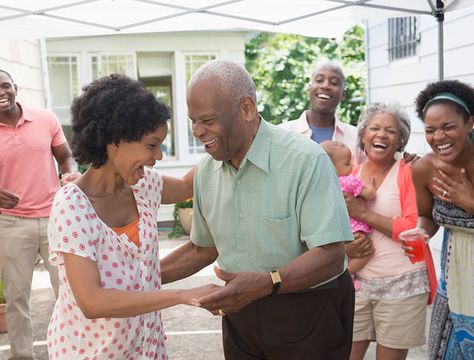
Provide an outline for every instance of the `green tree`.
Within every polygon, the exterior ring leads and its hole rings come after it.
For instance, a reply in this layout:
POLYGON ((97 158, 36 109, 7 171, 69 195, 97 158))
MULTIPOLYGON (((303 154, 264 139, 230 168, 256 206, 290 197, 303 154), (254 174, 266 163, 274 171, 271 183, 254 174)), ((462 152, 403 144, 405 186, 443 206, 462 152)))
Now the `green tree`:
POLYGON ((338 109, 338 115, 343 121, 355 124, 359 116, 361 109, 364 104, 365 84, 365 63, 364 28, 357 24, 346 32, 340 42, 334 39, 305 37, 297 35, 261 33, 246 44, 246 67, 256 82, 258 97, 258 107, 260 112, 265 119, 275 124, 297 118, 305 109, 309 109, 309 101, 308 90, 311 73, 316 62, 324 58, 338 62, 342 66, 346 76, 346 84, 347 96, 338 109))

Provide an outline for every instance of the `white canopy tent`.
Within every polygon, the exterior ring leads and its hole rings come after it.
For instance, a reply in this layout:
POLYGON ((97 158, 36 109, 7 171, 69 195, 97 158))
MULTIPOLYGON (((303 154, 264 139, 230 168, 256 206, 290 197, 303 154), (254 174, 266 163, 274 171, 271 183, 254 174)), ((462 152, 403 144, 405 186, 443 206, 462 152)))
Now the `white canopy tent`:
POLYGON ((443 23, 445 13, 474 5, 474 0, 299 0, 161 0, 40 0, 2 0, 0 4, 0 25, 4 29, 3 36, 22 38, 38 38, 104 35, 108 34, 211 30, 249 30, 291 33, 319 37, 338 37, 356 21, 368 18, 382 18, 412 15, 433 16, 439 23, 439 78, 443 79, 443 23))

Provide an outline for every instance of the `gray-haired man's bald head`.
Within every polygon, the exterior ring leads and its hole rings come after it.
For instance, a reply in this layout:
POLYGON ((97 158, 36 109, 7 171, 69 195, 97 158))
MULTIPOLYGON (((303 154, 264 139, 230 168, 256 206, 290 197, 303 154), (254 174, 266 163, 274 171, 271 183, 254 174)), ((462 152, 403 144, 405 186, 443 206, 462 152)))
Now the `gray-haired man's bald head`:
POLYGON ((242 66, 234 62, 226 60, 213 60, 200 67, 192 76, 188 84, 188 92, 194 85, 203 81, 218 81, 220 85, 230 98, 230 102, 238 102, 245 96, 250 96, 256 103, 256 89, 255 84, 247 70, 242 66))

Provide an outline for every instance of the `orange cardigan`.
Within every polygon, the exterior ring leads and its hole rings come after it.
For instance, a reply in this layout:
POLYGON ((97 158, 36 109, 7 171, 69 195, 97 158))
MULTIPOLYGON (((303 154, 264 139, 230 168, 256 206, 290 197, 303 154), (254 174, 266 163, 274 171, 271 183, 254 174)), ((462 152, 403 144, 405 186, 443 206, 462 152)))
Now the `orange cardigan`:
MULTIPOLYGON (((416 227, 418 217, 418 213, 416 203, 416 194, 412 179, 411 163, 406 164, 402 161, 400 161, 397 183, 400 195, 400 204, 402 212, 401 216, 392 219, 393 228, 392 231, 392 239, 399 242, 399 234, 404 231, 416 227)), ((424 255, 425 253, 425 262, 430 290, 428 305, 433 302, 437 286, 437 278, 431 252, 428 244, 425 244, 424 255)), ((354 170, 355 174, 359 173, 360 166, 354 170)))
POLYGON ((402 213, 401 217, 395 218, 391 221, 393 222, 392 239, 398 241, 399 234, 404 231, 416 227, 418 216, 416 201, 416 194, 412 179, 411 163, 406 164, 401 160, 398 173, 397 182, 400 194, 400 204, 402 213))

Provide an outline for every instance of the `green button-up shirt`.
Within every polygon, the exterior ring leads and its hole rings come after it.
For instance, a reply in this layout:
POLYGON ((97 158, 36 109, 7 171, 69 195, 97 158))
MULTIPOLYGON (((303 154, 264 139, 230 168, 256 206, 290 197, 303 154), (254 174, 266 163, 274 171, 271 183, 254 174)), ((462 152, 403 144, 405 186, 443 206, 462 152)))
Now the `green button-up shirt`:
POLYGON ((228 271, 269 271, 289 263, 310 248, 336 242, 353 240, 348 214, 336 174, 329 158, 319 145, 299 134, 279 128, 262 120, 255 138, 238 171, 228 162, 216 161, 210 156, 205 157, 197 167, 194 182, 194 208, 191 238, 196 245, 206 247, 216 247, 218 251, 217 261, 220 267, 228 271))

